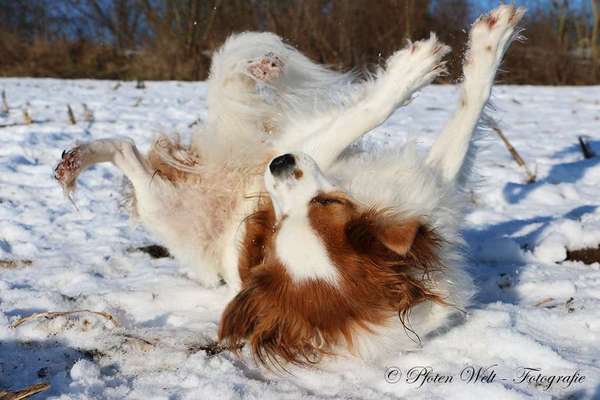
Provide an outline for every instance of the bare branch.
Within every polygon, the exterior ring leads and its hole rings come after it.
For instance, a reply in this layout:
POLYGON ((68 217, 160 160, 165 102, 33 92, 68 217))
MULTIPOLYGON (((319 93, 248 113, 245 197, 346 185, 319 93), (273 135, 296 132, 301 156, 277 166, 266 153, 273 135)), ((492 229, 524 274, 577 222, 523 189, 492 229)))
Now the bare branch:
POLYGON ((7 114, 8 114, 10 110, 9 107, 7 100, 5 91, 3 89, 2 94, 2 113, 7 114))
POLYGON ((35 313, 31 315, 26 317, 20 318, 13 323, 10 327, 14 329, 23 324, 30 321, 41 318, 49 319, 81 313, 89 313, 103 317, 110 321, 115 327, 119 326, 117 321, 110 313, 104 312, 94 311, 86 309, 82 309, 78 310, 67 311, 57 312, 45 312, 35 313))
POLYGON ((526 182, 531 183, 535 182, 536 178, 536 174, 532 173, 527 166, 524 160, 518 152, 506 137, 501 129, 497 126, 491 126, 495 133, 496 132, 503 142, 507 148, 513 158, 518 165, 524 169, 526 173, 528 178, 526 182))
POLYGON ((580 146, 580 148, 585 159, 589 159, 595 157, 596 155, 589 145, 586 140, 583 136, 579 136, 578 139, 580 146))
POLYGON ((75 125, 77 124, 77 122, 74 114, 70 105, 67 105, 67 111, 70 124, 75 125))
POLYGON ((0 389, 0 400, 21 400, 26 399, 38 393, 48 390, 51 386, 47 383, 39 383, 30 386, 26 388, 15 392, 11 392, 0 389))

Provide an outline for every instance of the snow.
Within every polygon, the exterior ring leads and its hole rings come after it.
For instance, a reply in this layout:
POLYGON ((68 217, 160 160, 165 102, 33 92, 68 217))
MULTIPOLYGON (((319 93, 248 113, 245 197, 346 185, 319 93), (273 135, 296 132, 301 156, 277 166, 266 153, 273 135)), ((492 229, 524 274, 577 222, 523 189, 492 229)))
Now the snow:
MULTIPOLYGON (((230 295, 226 288, 204 289, 170 258, 154 259, 134 249, 154 242, 139 226, 131 225, 120 205, 121 176, 114 167, 101 165, 85 173, 80 180, 75 209, 52 179, 52 170, 62 151, 76 142, 118 135, 130 136, 145 150, 157 132, 177 132, 189 138, 192 122, 205 115, 205 83, 147 82, 145 90, 135 89, 135 83, 126 82, 114 91, 115 82, 82 80, 0 79, 11 108, 9 115, 0 116, 0 125, 21 122, 25 107, 36 124, 0 128, 0 388, 16 390, 37 382, 49 382, 52 389, 34 398, 77 399, 297 399, 366 398, 460 399, 465 398, 503 399, 600 398, 600 265, 565 261, 567 251, 600 245, 600 158, 583 159, 576 137, 586 135, 593 150, 600 155, 600 87, 557 87, 497 86, 494 90, 495 116, 509 139, 538 176, 535 183, 525 184, 526 177, 494 132, 483 139, 476 166, 480 177, 475 184, 464 233, 471 255, 468 265, 480 290, 466 318, 445 331, 424 340, 421 350, 391 354, 387 365, 367 365, 355 360, 339 360, 311 370, 292 369, 293 375, 259 370, 250 359, 223 353, 210 357, 201 347, 215 337, 220 313, 230 295), (568 383, 529 379, 519 382, 524 367, 541 368, 544 375, 582 375, 586 378, 568 383), (411 367, 431 367, 433 373, 455 376, 452 382, 407 382, 411 367), (466 366, 492 368, 498 376, 491 382, 466 383, 458 378, 466 366), (50 318, 36 318, 11 328, 18 319, 38 312, 89 310, 50 318), (389 383, 383 378, 392 365, 403 373, 399 383, 389 383), (94 123, 83 121, 83 102, 94 112, 94 123), (70 103, 79 122, 69 125, 66 106, 70 103), (93 312, 108 312, 114 321, 93 312)), ((374 149, 401 144, 415 138, 424 149, 431 144, 454 106, 457 92, 454 86, 436 86, 425 89, 421 95, 362 141, 374 149)))

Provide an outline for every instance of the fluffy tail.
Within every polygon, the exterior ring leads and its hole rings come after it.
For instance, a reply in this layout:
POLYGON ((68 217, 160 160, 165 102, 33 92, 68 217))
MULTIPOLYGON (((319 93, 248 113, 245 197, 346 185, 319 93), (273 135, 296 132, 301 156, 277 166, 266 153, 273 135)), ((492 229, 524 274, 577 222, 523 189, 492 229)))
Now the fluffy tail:
POLYGON ((470 31, 468 48, 463 66, 463 80, 458 108, 448 122, 440 136, 431 148, 427 158, 427 163, 440 171, 441 176, 447 181, 465 181, 469 171, 467 160, 473 134, 476 129, 490 96, 496 72, 506 51, 514 39, 518 37, 517 25, 525 13, 525 8, 516 8, 511 5, 502 5, 488 14, 481 16, 473 25, 470 31))

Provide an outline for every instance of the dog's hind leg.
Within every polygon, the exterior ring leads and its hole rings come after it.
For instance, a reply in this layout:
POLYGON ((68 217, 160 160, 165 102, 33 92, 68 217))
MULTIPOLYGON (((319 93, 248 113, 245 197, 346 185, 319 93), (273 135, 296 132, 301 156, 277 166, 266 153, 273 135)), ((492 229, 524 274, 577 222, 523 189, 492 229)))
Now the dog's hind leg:
POLYGON ((133 186, 135 199, 135 212, 148 232, 166 246, 179 262, 193 272, 194 276, 206 286, 217 286, 220 282, 218 269, 202 249, 217 245, 211 242, 203 242, 197 235, 196 225, 205 222, 197 219, 198 215, 193 212, 195 205, 192 200, 188 200, 185 195, 194 191, 197 187, 185 185, 186 191, 180 193, 181 187, 177 183, 191 178, 185 175, 185 171, 180 171, 166 163, 161 163, 161 155, 155 147, 162 144, 166 147, 165 152, 174 152, 185 160, 186 154, 179 154, 181 150, 174 142, 159 142, 151 151, 148 158, 142 156, 132 141, 128 139, 113 138, 98 140, 78 145, 65 153, 55 170, 55 177, 67 193, 74 190, 77 177, 87 168, 98 163, 109 162, 116 166, 129 180, 133 186))
POLYGON ((409 44, 407 47, 395 53, 388 59, 385 71, 380 72, 375 80, 368 85, 363 96, 357 102, 342 110, 310 121, 307 133, 301 141, 293 145, 283 146, 291 151, 300 150, 310 155, 324 169, 331 165, 346 148, 361 136, 385 122, 398 107, 408 102, 414 93, 429 83, 445 70, 444 63, 440 61, 449 52, 449 48, 437 40, 433 33, 429 39, 409 44))
POLYGON ((427 158, 427 163, 437 169, 445 180, 450 181, 457 179, 464 182, 469 169, 464 167, 471 144, 471 139, 490 96, 496 72, 506 51, 518 33, 517 25, 525 13, 525 9, 506 5, 502 5, 486 15, 480 17, 472 26, 469 37, 469 44, 463 66, 464 77, 460 90, 460 98, 458 108, 446 125, 442 133, 431 148, 427 158))
POLYGON ((147 162, 139 152, 135 145, 130 139, 116 138, 110 139, 102 139, 78 145, 70 150, 63 152, 61 160, 55 169, 55 177, 68 195, 75 189, 76 180, 80 173, 89 167, 95 164, 105 162, 111 162, 124 173, 131 182, 136 192, 144 191, 148 187, 153 175, 152 171, 147 162))

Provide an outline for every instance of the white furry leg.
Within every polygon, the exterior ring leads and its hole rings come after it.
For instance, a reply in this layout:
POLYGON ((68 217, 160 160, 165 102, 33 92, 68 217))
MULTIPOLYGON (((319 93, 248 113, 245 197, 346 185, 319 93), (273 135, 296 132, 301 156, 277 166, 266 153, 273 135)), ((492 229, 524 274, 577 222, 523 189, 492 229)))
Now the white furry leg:
MULTIPOLYGON (((219 266, 215 257, 206 254, 220 254, 211 247, 222 246, 222 242, 218 240, 203 242, 201 238, 207 237, 204 223, 212 223, 200 219, 207 213, 195 213, 193 196, 198 187, 191 184, 178 186, 154 171, 147 159, 141 155, 131 140, 114 138, 98 140, 79 145, 64 153, 62 158, 55 170, 55 177, 63 187, 66 193, 73 192, 78 175, 91 165, 103 162, 113 163, 131 182, 134 189, 135 211, 140 221, 152 236, 167 247, 181 265, 185 266, 195 278, 208 288, 220 285, 219 266)), ((192 164, 193 160, 174 143, 168 142, 163 144, 174 158, 183 165, 192 164)))
POLYGON ((68 151, 63 152, 61 160, 55 169, 55 177, 68 195, 75 189, 76 180, 80 173, 92 165, 98 163, 107 162, 111 162, 125 174, 132 183, 136 191, 141 190, 149 183, 152 178, 152 174, 144 159, 140 154, 133 142, 128 139, 103 139, 79 145, 68 151))
POLYGON ((400 106, 408 102, 414 93, 432 81, 441 73, 445 71, 445 64, 441 60, 451 49, 437 40, 436 36, 432 34, 429 39, 409 44, 406 48, 396 52, 388 59, 385 71, 379 73, 377 78, 366 90, 365 96, 355 104, 336 114, 328 116, 322 125, 315 128, 299 149, 312 156, 320 167, 325 169, 353 142, 369 131, 383 123, 400 106))
POLYGON ((448 181, 452 181, 460 175, 470 145, 471 139, 490 95, 496 72, 506 51, 518 33, 516 26, 525 13, 525 9, 507 5, 502 5, 486 15, 481 16, 473 25, 470 32, 469 44, 463 67, 464 78, 461 87, 459 106, 428 154, 427 163, 435 167, 441 171, 441 175, 448 181))

